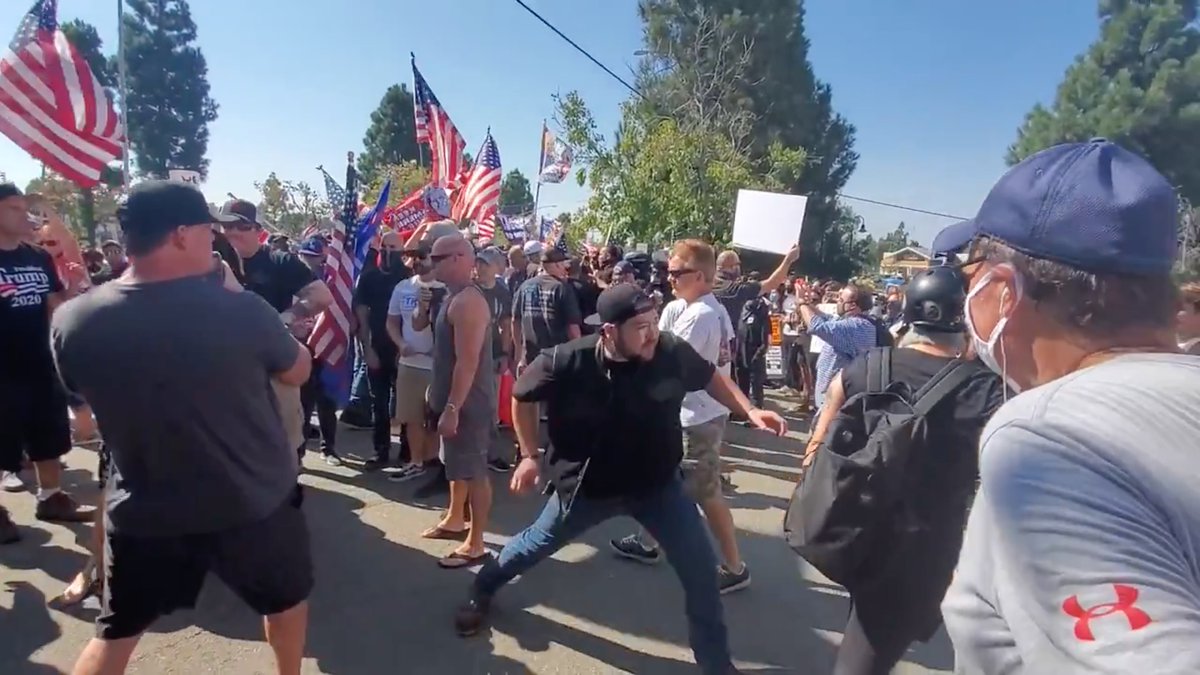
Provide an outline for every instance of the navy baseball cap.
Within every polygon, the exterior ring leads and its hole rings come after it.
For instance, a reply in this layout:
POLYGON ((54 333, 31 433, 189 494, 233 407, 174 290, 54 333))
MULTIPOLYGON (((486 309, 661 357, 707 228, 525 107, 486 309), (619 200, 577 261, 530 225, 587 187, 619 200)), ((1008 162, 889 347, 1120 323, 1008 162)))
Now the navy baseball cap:
POLYGON ((964 252, 976 233, 974 221, 970 219, 950 225, 937 234, 931 246, 932 255, 936 258, 946 258, 964 252))
POLYGON ((313 235, 304 240, 300 245, 297 251, 299 255, 313 256, 318 257, 324 254, 327 245, 325 239, 319 235, 313 235))
POLYGON ((953 225, 938 235, 934 248, 947 251, 962 250, 978 235, 994 238, 1029 256, 1063 263, 1087 272, 1138 275, 1169 274, 1177 256, 1177 197, 1168 180, 1143 158, 1107 140, 1097 138, 1088 142, 1058 145, 1032 155, 1009 170, 992 189, 973 220, 953 225))

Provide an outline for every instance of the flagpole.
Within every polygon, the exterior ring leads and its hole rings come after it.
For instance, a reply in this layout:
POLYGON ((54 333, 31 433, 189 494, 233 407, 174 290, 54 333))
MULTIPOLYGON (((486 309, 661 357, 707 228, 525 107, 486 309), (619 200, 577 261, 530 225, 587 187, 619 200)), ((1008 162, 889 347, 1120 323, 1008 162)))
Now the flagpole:
POLYGON ((118 75, 121 98, 120 119, 123 133, 122 152, 122 172, 124 185, 127 189, 131 183, 130 160, 130 148, 128 119, 127 115, 128 101, 127 75, 123 21, 123 0, 117 0, 118 18, 118 75))
POLYGON ((540 189, 542 184, 540 176, 545 159, 545 138, 547 130, 546 120, 543 118, 543 128, 539 140, 539 160, 535 172, 535 179, 536 183, 533 207, 533 221, 536 235, 540 241, 541 238, 541 227, 538 206, 540 199, 540 189))

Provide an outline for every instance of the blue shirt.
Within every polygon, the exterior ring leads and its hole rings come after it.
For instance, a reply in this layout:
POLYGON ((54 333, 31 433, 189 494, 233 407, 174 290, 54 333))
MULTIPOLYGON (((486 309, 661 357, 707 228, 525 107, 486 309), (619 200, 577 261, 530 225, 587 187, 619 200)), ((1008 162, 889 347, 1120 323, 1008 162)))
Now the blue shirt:
POLYGON ((857 315, 839 318, 817 313, 808 325, 808 334, 819 338, 825 342, 817 360, 815 381, 816 403, 819 409, 823 403, 825 393, 834 376, 844 367, 860 355, 865 353, 876 345, 877 335, 875 326, 867 318, 857 315))

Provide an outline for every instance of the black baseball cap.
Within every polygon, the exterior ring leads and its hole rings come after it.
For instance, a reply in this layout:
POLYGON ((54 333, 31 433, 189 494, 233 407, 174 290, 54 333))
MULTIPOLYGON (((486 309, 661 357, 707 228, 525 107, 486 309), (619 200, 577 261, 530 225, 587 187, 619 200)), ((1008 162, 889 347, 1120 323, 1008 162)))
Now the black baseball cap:
POLYGON ((570 258, 567 254, 556 248, 552 247, 541 254, 541 263, 554 263, 565 262, 570 258))
POLYGON ((635 284, 624 283, 611 286, 601 293, 597 301, 597 313, 588 317, 586 321, 589 325, 614 324, 620 324, 641 314, 654 310, 656 306, 654 300, 635 284))
POLYGON ((168 231, 181 226, 236 222, 239 218, 213 212, 202 193, 193 186, 183 183, 164 180, 149 180, 135 185, 117 211, 118 220, 123 231, 136 236, 144 236, 168 231))
POLYGON ((15 184, 8 182, 0 183, 0 201, 15 196, 23 196, 22 192, 15 184))
POLYGON ((220 209, 221 214, 232 219, 219 222, 243 222, 257 225, 261 227, 261 223, 257 219, 257 208, 255 204, 249 201, 241 199, 233 199, 226 202, 220 209))

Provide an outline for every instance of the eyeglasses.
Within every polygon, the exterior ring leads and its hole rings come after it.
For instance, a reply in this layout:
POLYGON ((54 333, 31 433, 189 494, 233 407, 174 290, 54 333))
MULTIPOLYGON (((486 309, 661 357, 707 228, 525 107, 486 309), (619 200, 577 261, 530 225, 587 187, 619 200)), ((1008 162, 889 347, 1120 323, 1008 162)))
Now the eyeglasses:
POLYGON ((697 271, 689 268, 682 268, 680 269, 668 269, 666 272, 670 278, 677 279, 682 276, 697 271))

